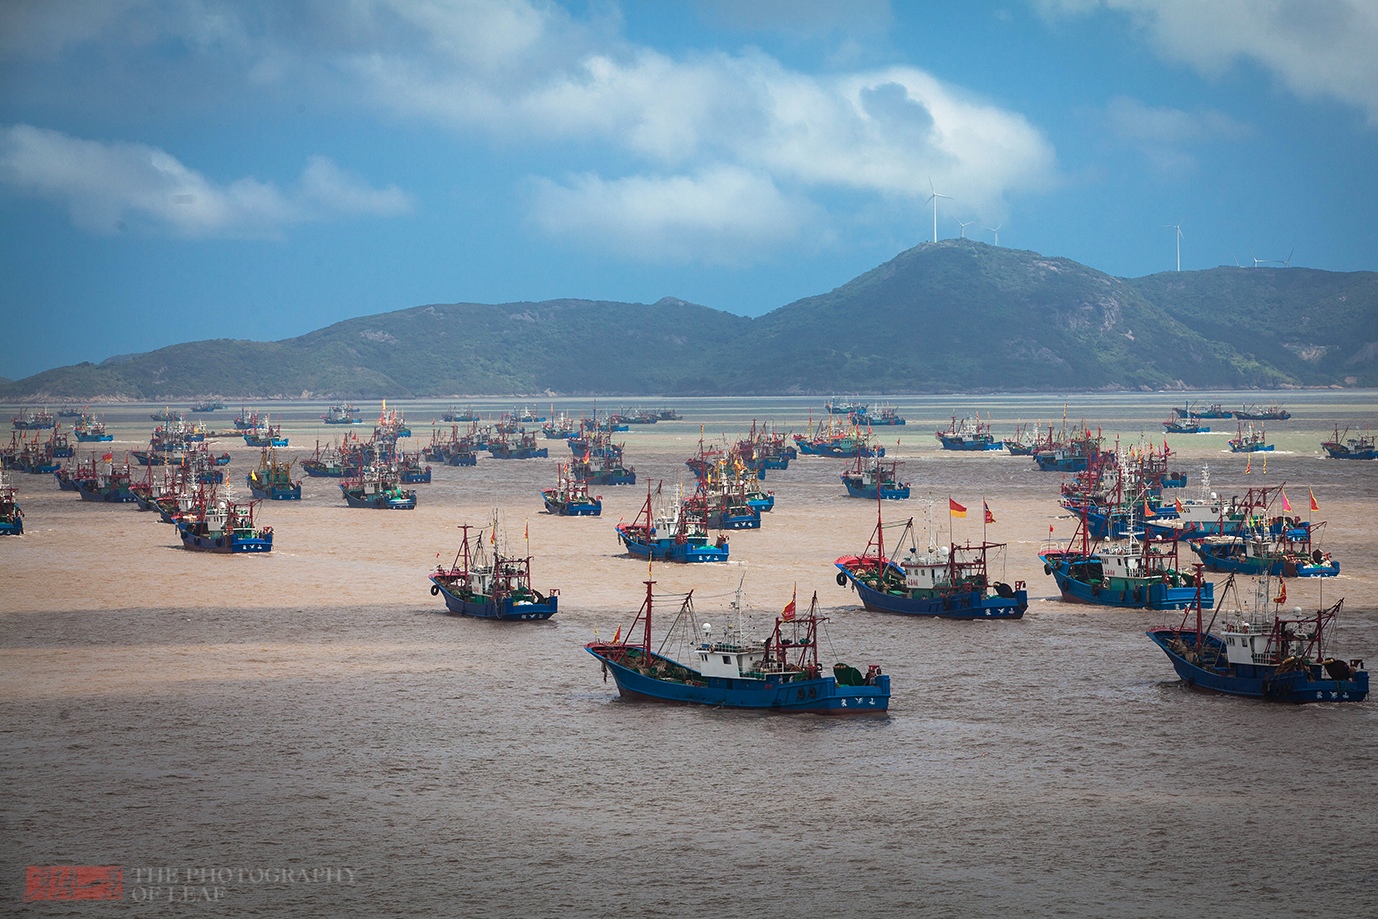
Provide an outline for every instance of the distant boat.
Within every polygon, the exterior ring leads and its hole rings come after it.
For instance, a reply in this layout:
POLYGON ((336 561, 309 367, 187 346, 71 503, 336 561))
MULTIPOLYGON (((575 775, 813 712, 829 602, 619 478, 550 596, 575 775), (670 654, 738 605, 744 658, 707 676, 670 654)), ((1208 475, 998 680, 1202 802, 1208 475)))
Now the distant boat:
POLYGON ((556 486, 542 492, 545 507, 549 513, 562 516, 600 516, 602 507, 601 497, 594 497, 589 495, 587 483, 576 480, 571 477, 567 465, 561 464, 558 469, 556 486))
POLYGON ((438 567, 430 576, 432 596, 443 596, 448 610, 453 613, 479 618, 513 621, 547 620, 558 611, 558 590, 551 590, 548 597, 531 587, 530 557, 515 557, 504 555, 497 546, 495 519, 486 546, 482 528, 477 532, 471 544, 468 525, 462 525, 462 544, 450 568, 438 567))
POLYGON ((342 404, 337 404, 330 407, 325 415, 320 416, 325 424, 362 424, 362 419, 356 416, 358 410, 342 404))
POLYGON ((260 465, 249 472, 246 477, 248 485, 253 496, 258 499, 281 500, 300 500, 302 493, 302 485, 300 481, 291 481, 291 467, 294 461, 283 463, 278 461, 275 449, 264 447, 262 451, 260 465))
POLYGON ((1266 434, 1261 427, 1256 431, 1251 421, 1246 429, 1242 423, 1239 428, 1238 436, 1228 442, 1232 452, 1239 453, 1264 452, 1270 452, 1274 450, 1274 446, 1266 442, 1266 434))
MULTIPOLYGON (((1269 580, 1259 583, 1260 596, 1256 601, 1253 616, 1222 614, 1218 606, 1209 625, 1203 625, 1203 604, 1198 600, 1178 627, 1147 630, 1146 635, 1167 654, 1177 674, 1190 687, 1220 693, 1289 703, 1360 702, 1368 696, 1369 676, 1362 660, 1335 657, 1328 640, 1343 604, 1343 599, 1313 615, 1285 614, 1286 591, 1280 582, 1278 595, 1274 598, 1269 580), (1195 612, 1194 627, 1188 627, 1190 613, 1195 612)), ((1222 589, 1222 600, 1234 583, 1233 574, 1222 589)))
MULTIPOLYGON (((818 625, 828 619, 818 615, 816 593, 807 615, 796 616, 793 599, 777 619, 769 639, 750 639, 737 627, 724 628, 719 637, 693 635, 694 644, 683 663, 652 649, 652 580, 646 580, 646 599, 629 629, 627 639, 589 643, 584 649, 601 662, 605 673, 611 672, 621 697, 627 700, 831 715, 874 714, 888 711, 891 679, 872 664, 865 675, 844 663, 834 664, 832 676, 825 676, 818 662, 818 625), (634 645, 630 639, 642 623, 641 637, 634 645)), ((675 622, 693 628, 696 622, 691 593, 684 599, 675 622)))
POLYGON ((877 412, 865 411, 854 414, 852 419, 860 426, 906 426, 906 421, 893 406, 883 406, 877 412))
POLYGON ((23 513, 17 502, 16 491, 5 475, 4 469, 0 468, 0 536, 7 535, 23 535, 23 513))
POLYGON ((998 450, 1004 447, 1003 441, 996 441, 990 429, 990 424, 981 422, 978 418, 974 420, 963 418, 959 421, 954 414, 948 428, 936 431, 935 436, 940 442, 943 449, 958 451, 975 451, 998 450))
POLYGON ((1194 419, 1180 420, 1173 418, 1162 422, 1167 433, 1184 434, 1195 434, 1210 433, 1210 428, 1201 426, 1194 419))
POLYGON ((1173 413, 1181 418, 1190 419, 1230 419, 1234 413, 1230 410, 1225 410, 1220 403, 1214 403, 1203 409, 1193 409, 1189 401, 1184 408, 1173 408, 1173 413))
POLYGON ((56 423, 55 416, 45 410, 41 411, 35 410, 21 410, 20 415, 12 418, 12 428, 16 430, 32 430, 52 428, 56 423))
POLYGON ((1291 418, 1291 413, 1283 409, 1279 403, 1274 402, 1264 408, 1256 405, 1248 406, 1234 412, 1234 417, 1241 420, 1252 421, 1275 420, 1287 420, 1291 418))
POLYGON ((850 497, 874 500, 878 498, 895 500, 910 498, 910 484, 898 480, 898 461, 887 462, 878 458, 868 464, 862 457, 858 457, 851 469, 839 475, 850 497))
POLYGON ((222 402, 217 400, 208 400, 195 404, 188 410, 193 413, 210 413, 224 409, 226 405, 222 402))
POLYGON ((1360 434, 1354 437, 1345 439, 1349 432, 1347 428, 1343 435, 1338 430, 1337 424, 1332 441, 1322 442, 1322 447, 1330 458, 1353 459, 1369 460, 1378 458, 1378 447, 1375 443, 1375 437, 1370 433, 1360 434))
POLYGON ((340 483, 340 489, 350 507, 365 509, 412 510, 417 506, 416 491, 402 489, 397 471, 380 457, 359 471, 357 475, 340 483))

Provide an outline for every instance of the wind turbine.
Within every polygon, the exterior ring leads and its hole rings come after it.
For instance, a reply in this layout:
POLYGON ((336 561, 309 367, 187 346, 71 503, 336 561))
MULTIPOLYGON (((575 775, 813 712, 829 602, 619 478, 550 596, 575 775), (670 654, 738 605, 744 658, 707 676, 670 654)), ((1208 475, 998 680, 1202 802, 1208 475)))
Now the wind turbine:
POLYGON ((1164 228, 1171 228, 1175 230, 1176 242, 1176 270, 1180 273, 1180 243, 1183 237, 1180 227, 1181 223, 1185 220, 1185 216, 1177 225, 1164 225, 1164 228))
POLYGON ((1267 264, 1269 260, 1262 260, 1258 259, 1250 249, 1250 254, 1253 261, 1253 267, 1257 268, 1261 264, 1267 264))
POLYGON ((998 230, 1003 227, 1003 223, 994 228, 986 227, 984 228, 990 231, 995 234, 995 246, 999 248, 999 243, 998 230))
POLYGON ((937 199, 944 198, 951 200, 949 196, 942 195, 937 193, 930 178, 930 186, 932 194, 928 200, 932 202, 933 206, 933 219, 934 233, 933 240, 935 244, 938 240, 937 217, 937 199))
POLYGON ((1295 246, 1289 254, 1288 259, 1279 263, 1284 267, 1290 268, 1290 263, 1291 259, 1295 252, 1295 246))
POLYGON ((964 238, 965 227, 972 224, 977 221, 962 222, 955 217, 954 216, 954 221, 958 222, 961 229, 960 233, 959 238, 964 238))

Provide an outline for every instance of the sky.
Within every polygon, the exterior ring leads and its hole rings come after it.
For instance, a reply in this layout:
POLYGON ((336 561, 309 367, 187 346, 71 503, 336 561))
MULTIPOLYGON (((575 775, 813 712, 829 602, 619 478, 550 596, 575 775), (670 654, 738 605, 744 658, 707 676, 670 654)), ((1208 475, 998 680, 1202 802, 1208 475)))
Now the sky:
POLYGON ((17 379, 48 368, 209 338, 285 339, 348 318, 440 302, 504 303, 566 297, 651 303, 668 296, 752 317, 837 286, 923 241, 954 236, 1069 258, 1123 278, 1176 270, 1178 242, 1182 270, 1262 263, 1343 271, 1378 269, 1378 0, 1022 0, 933 3, 895 0, 585 0, 4 0, 0 23, 0 376, 17 379))

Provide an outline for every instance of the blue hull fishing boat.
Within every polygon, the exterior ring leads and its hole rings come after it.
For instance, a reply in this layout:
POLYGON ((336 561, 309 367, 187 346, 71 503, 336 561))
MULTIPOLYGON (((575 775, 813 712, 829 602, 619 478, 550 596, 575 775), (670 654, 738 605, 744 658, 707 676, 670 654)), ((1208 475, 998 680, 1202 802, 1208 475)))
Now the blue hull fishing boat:
POLYGON ((358 476, 338 483, 349 507, 365 509, 414 510, 418 504, 415 490, 402 490, 396 470, 380 460, 360 471, 358 476))
POLYGON ((566 464, 561 464, 558 470, 556 487, 542 491, 543 499, 547 512, 561 516, 601 516, 601 497, 589 496, 587 484, 571 478, 566 464))
POLYGON ((648 485, 648 497, 642 510, 632 524, 619 524, 616 529, 619 538, 631 555, 649 560, 691 563, 728 561, 729 545, 725 536, 719 536, 713 544, 709 543, 706 521, 693 513, 689 500, 677 500, 670 513, 655 517, 652 508, 652 495, 648 485))
POLYGON ((897 500, 908 499, 910 495, 910 483, 898 481, 897 467, 898 461, 884 463, 878 459, 872 464, 864 464, 862 458, 858 457, 855 466, 839 476, 849 496, 871 500, 884 499, 897 500))
POLYGON ((1006 548, 1004 544, 931 546, 922 552, 917 547, 913 519, 909 520, 897 543, 909 548, 897 561, 886 555, 878 500, 878 523, 862 555, 837 558, 837 585, 854 587, 866 610, 955 619, 1020 619, 1029 605, 1024 583, 1016 581, 1014 585, 988 581, 988 553, 1006 548))
POLYGON ((1004 449, 1004 442, 996 440, 990 429, 989 424, 964 418, 959 420, 954 415, 948 429, 936 431, 935 436, 940 442, 943 449, 958 451, 983 451, 1004 449))
POLYGON ((23 513, 17 502, 15 488, 5 479, 3 470, 0 470, 0 536, 9 535, 23 535, 23 513))
POLYGON ((496 547, 496 519, 490 537, 490 548, 485 550, 482 529, 478 531, 471 546, 468 525, 462 525, 463 543, 450 569, 439 567, 430 576, 432 596, 443 596, 449 612, 470 617, 508 621, 536 621, 548 619, 558 611, 558 590, 550 590, 548 597, 531 588, 530 557, 520 558, 504 556, 496 547))
POLYGON ((1334 436, 1332 441, 1322 443, 1322 447, 1330 458, 1369 460, 1378 458, 1378 447, 1372 434, 1364 434, 1341 440, 1349 433, 1347 429, 1342 436, 1336 425, 1334 436))
MULTIPOLYGON (((626 700, 829 715, 877 714, 887 712, 890 695, 890 678, 873 665, 865 675, 844 663, 835 664, 831 676, 824 676, 817 659, 817 625, 827 619, 816 614, 816 599, 807 616, 796 618, 793 600, 777 620, 772 635, 765 641, 745 639, 734 629, 727 629, 719 640, 704 640, 692 649, 690 665, 651 650, 652 580, 646 580, 646 597, 627 635, 636 632, 638 623, 644 623, 643 639, 637 644, 619 640, 620 627, 612 642, 593 641, 584 647, 613 677, 621 697, 626 700)), ((676 621, 693 625, 692 592, 684 601, 676 621)))
MULTIPOLYGON (((1362 659, 1335 658, 1327 647, 1326 632, 1333 626, 1344 600, 1310 616, 1280 614, 1287 595, 1284 586, 1279 596, 1271 599, 1267 581, 1260 585, 1263 602, 1255 607, 1266 611, 1269 601, 1273 607, 1272 617, 1257 614, 1251 619, 1226 615, 1217 635, 1203 625, 1202 603, 1195 603, 1196 626, 1189 629, 1186 616, 1178 627, 1148 630, 1146 634, 1167 655, 1179 677, 1190 687, 1220 693, 1288 703, 1364 702, 1369 692, 1369 676, 1362 659)), ((1226 582, 1226 591, 1234 581, 1226 582)))
POLYGON ((292 461, 283 464, 277 460, 275 449, 263 448, 260 466, 247 474, 246 481, 254 498, 272 500, 301 500, 302 486, 300 481, 292 482, 290 475, 292 461))
MULTIPOLYGON (((1279 540, 1255 533, 1236 536, 1201 537, 1190 541, 1191 546, 1208 570, 1212 571, 1261 576, 1288 577, 1330 577, 1339 575, 1339 566, 1328 553, 1316 548, 1309 553, 1286 547, 1287 533, 1279 540)), ((1298 531, 1294 530, 1289 534, 1299 536, 1298 531)), ((1304 539, 1298 538, 1296 543, 1302 543, 1304 539)), ((1309 529, 1306 540, 1309 545, 1309 529)))
POLYGON ((271 527, 254 528, 252 516, 253 504, 242 506, 223 499, 206 508, 200 515, 182 515, 174 518, 184 549, 222 554, 259 554, 271 551, 273 544, 273 533, 271 527))

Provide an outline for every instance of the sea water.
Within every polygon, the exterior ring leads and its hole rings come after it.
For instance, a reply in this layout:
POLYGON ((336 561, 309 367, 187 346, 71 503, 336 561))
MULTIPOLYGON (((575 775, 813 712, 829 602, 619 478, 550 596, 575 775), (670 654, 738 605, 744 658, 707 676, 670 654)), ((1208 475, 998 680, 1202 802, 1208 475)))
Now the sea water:
MULTIPOLYGON (((47 477, 12 473, 26 517, 25 536, 0 540, 0 913, 40 916, 976 916, 1370 916, 1378 902, 1378 705, 1286 706, 1188 690, 1144 632, 1182 615, 1064 604, 1036 556, 1049 534, 1066 541, 1074 527, 1056 503, 1063 475, 1039 472, 1030 458, 941 451, 932 433, 956 415, 988 418, 998 438, 1020 423, 1086 423, 1122 444, 1164 441, 1161 423, 1180 394, 896 397, 908 426, 875 430, 915 497, 884 503, 886 527, 914 518, 921 540, 1006 542, 992 561, 992 579, 1027 582, 1031 606, 1022 621, 958 622, 866 612, 834 579, 833 559, 862 551, 876 523, 877 505, 845 496, 842 460, 802 457, 761 483, 777 497, 760 530, 730 533, 731 563, 649 569, 623 552, 613 526, 636 517, 652 488, 693 487, 683 461, 705 443, 731 442, 755 420, 796 432, 821 416, 823 398, 668 399, 684 418, 619 433, 639 484, 602 488, 602 518, 560 518, 543 513, 541 495, 570 451, 552 439, 550 459, 437 466, 413 513, 347 509, 335 479, 306 478, 301 502, 263 502, 257 518, 276 532, 271 555, 219 556, 182 551, 174 529, 131 505, 86 504, 47 477), (749 626, 764 634, 796 589, 801 607, 819 597, 823 664, 880 665, 894 680, 888 716, 842 719, 623 702, 582 645, 630 625, 651 577, 665 625, 691 589, 699 623, 724 624, 740 585, 749 626), (531 556, 535 588, 560 591, 559 615, 544 623, 498 623, 446 616, 425 575, 455 557, 462 523, 487 527, 495 517, 507 552, 531 556), (29 866, 120 866, 120 898, 98 902, 30 901, 29 866), (969 509, 965 520, 948 516, 949 499, 969 509)), ((1317 541, 1341 563, 1339 578, 1288 581, 1288 602, 1309 610, 1344 597, 1335 650, 1378 664, 1378 463, 1328 460, 1318 446, 1333 430, 1378 424, 1378 396, 1368 392, 1286 393, 1291 420, 1265 423, 1272 454, 1231 455, 1234 421, 1211 420, 1212 434, 1166 437, 1194 498, 1204 464, 1218 495, 1283 484, 1295 514, 1327 522, 1317 541)), ((292 440, 284 454, 299 458, 348 429, 320 424, 321 404, 258 403, 292 440)), ((106 407, 114 443, 85 446, 120 456, 146 442, 158 404, 106 407)), ((225 438, 230 485, 241 498, 260 451, 225 438)), ((420 448, 448 403, 400 402, 420 448)), ((196 418, 225 431, 238 408, 196 418)), ((1196 402, 1270 401, 1222 392, 1196 402)), ((516 400, 474 400, 496 417, 516 400)), ((592 401, 562 400, 553 409, 590 412, 592 401)))

